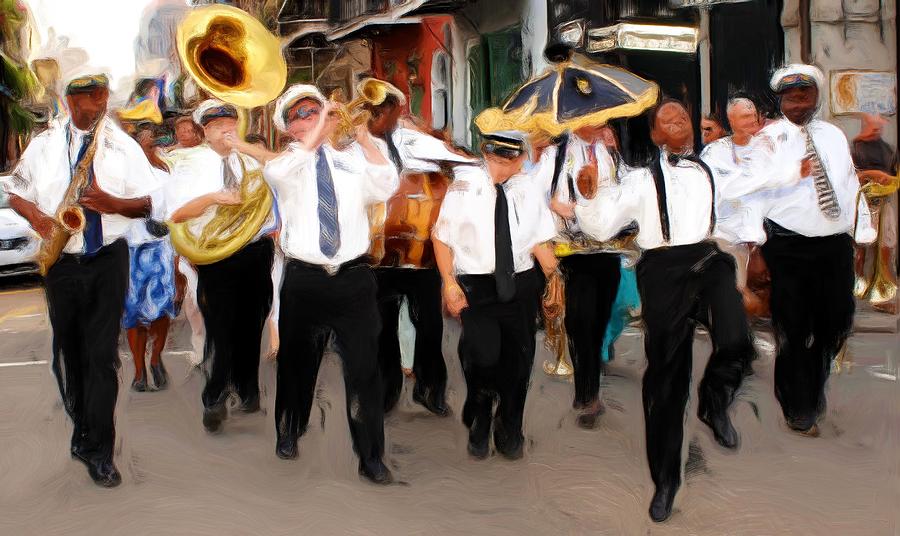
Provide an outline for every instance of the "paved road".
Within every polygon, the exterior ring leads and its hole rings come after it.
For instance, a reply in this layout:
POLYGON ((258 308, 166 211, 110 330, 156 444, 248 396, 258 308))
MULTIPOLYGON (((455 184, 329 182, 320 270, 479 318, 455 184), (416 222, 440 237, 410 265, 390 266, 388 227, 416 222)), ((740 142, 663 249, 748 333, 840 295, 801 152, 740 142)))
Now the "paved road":
MULTIPOLYGON (((829 387, 830 406, 820 439, 801 438, 786 431, 772 393, 772 353, 764 347, 734 412, 744 442, 739 453, 723 452, 691 412, 687 419, 689 450, 686 484, 677 498, 675 515, 664 526, 650 523, 645 513, 652 491, 646 467, 640 403, 640 376, 643 365, 640 332, 630 329, 620 340, 605 392, 609 410, 596 431, 578 430, 571 411, 572 384, 549 379, 539 369, 547 353, 538 356, 526 410, 527 455, 514 463, 495 456, 484 462, 471 461, 465 453, 466 433, 459 419, 464 383, 454 351, 458 330, 452 323, 445 339, 450 371, 450 401, 455 416, 441 421, 411 403, 408 384, 401 405, 387 420, 388 460, 401 484, 382 489, 359 480, 346 426, 339 360, 327 356, 320 375, 316 404, 298 461, 285 463, 274 456, 273 397, 275 371, 273 362, 261 362, 265 414, 232 417, 219 437, 202 432, 199 395, 203 381, 188 365, 186 325, 178 321, 165 360, 175 381, 169 391, 137 394, 122 388, 118 403, 117 461, 125 482, 114 491, 93 487, 83 467, 67 456, 70 431, 48 364, 27 364, 49 359, 50 338, 42 294, 30 279, 6 283, 0 299, 0 535, 127 534, 241 535, 246 534, 590 534, 761 535, 800 534, 899 535, 900 475, 900 390, 897 383, 898 341, 895 335, 867 334, 852 338, 849 357, 855 364, 832 378, 829 387)), ((695 347, 695 385, 710 347, 701 335, 695 347)), ((129 385, 133 369, 126 355, 122 369, 123 385, 129 385)))

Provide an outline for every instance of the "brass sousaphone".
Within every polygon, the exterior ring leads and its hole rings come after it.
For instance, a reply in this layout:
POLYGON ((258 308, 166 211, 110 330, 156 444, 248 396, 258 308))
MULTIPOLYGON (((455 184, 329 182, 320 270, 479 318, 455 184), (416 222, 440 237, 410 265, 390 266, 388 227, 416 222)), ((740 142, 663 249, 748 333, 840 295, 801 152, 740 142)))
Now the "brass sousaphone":
MULTIPOLYGON (((179 24, 176 37, 179 56, 186 72, 201 88, 215 97, 238 108, 240 117, 238 130, 241 134, 246 128, 246 109, 265 105, 275 99, 283 90, 287 77, 287 70, 279 39, 268 31, 258 20, 242 10, 224 5, 211 5, 193 9, 179 24)), ((212 219, 197 236, 190 231, 190 222, 169 223, 172 243, 177 252, 197 265, 210 264, 228 257, 243 248, 257 233, 268 217, 272 206, 272 195, 263 179, 261 170, 244 171, 245 175, 241 184, 242 204, 233 206, 220 206, 212 219)))

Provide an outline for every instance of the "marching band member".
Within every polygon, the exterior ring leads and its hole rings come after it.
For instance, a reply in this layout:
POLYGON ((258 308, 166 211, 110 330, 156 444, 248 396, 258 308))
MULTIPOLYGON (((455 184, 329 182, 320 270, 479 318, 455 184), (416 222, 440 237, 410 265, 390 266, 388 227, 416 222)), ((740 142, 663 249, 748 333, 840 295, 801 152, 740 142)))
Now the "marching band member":
POLYGON ((463 421, 469 429, 468 452, 479 460, 488 457, 492 423, 495 448, 505 457, 518 460, 523 454, 522 418, 535 351, 536 316, 540 302, 541 275, 533 268, 535 257, 546 275, 556 271, 558 263, 548 242, 556 235, 556 229, 542 193, 531 177, 521 173, 527 154, 527 142, 524 134, 513 131, 501 131, 483 136, 483 166, 457 166, 432 236, 436 257, 443 283, 443 298, 448 311, 461 319, 462 327, 458 350, 467 386, 467 396, 463 411, 463 421), (492 415, 494 398, 500 398, 496 413, 492 415))
POLYGON ((32 139, 12 175, 3 185, 9 194, 10 204, 46 241, 57 224, 55 215, 63 202, 70 184, 87 157, 88 184, 76 202, 83 209, 85 225, 82 232, 72 235, 58 261, 50 267, 45 280, 46 295, 53 334, 53 368, 66 410, 74 424, 71 446, 71 455, 85 464, 93 481, 100 486, 113 487, 121 483, 121 477, 113 461, 115 437, 114 414, 118 388, 118 340, 129 277, 129 253, 124 237, 133 221, 151 215, 152 203, 148 194, 156 189, 156 180, 140 146, 107 117, 108 81, 105 75, 90 73, 70 80, 66 87, 66 99, 69 115, 32 139))
MULTIPOLYGON (((389 411, 397 403, 402 385, 400 342, 398 338, 398 318, 402 298, 406 297, 412 322, 415 328, 415 347, 413 365, 415 380, 413 399, 436 415, 445 416, 450 412, 445 403, 447 375, 442 349, 443 323, 441 312, 441 278, 431 259, 424 258, 422 266, 390 266, 391 258, 375 269, 382 325, 379 348, 379 360, 385 385, 385 410, 389 411)), ((431 174, 442 171, 440 165, 450 163, 473 163, 472 159, 453 153, 442 140, 399 124, 406 98, 400 90, 387 82, 376 81, 386 88, 387 96, 381 104, 364 106, 370 113, 368 128, 382 154, 396 169, 402 180, 417 180, 435 182, 446 181, 443 177, 433 180, 431 174)), ((429 184, 429 191, 446 188, 446 184, 429 184)), ((430 250, 430 229, 426 229, 428 234, 424 246, 430 250)), ((398 201, 406 208, 406 196, 398 201)), ((393 208, 391 199, 388 203, 388 211, 393 208)), ((427 225, 434 221, 428 215, 427 225)))
POLYGON ((282 227, 279 239, 286 258, 282 283, 275 416, 277 436, 276 454, 285 460, 298 457, 297 441, 307 428, 321 359, 328 339, 333 332, 344 369, 347 416, 354 447, 360 459, 359 472, 374 483, 385 484, 392 482, 392 474, 382 461, 384 446, 382 388, 376 354, 380 327, 376 296, 376 282, 366 256, 370 243, 366 205, 388 199, 398 185, 397 172, 376 148, 364 126, 357 129, 355 148, 339 152, 326 141, 336 128, 336 114, 316 87, 308 85, 294 85, 276 101, 274 121, 279 130, 289 133, 295 141, 280 156, 267 158, 264 174, 279 202, 282 227))
POLYGON ((734 257, 736 264, 737 285, 743 296, 745 307, 752 309, 759 307, 757 297, 746 288, 748 267, 752 246, 765 242, 765 235, 761 226, 760 206, 766 194, 749 191, 756 183, 745 180, 746 167, 742 164, 749 159, 754 148, 751 143, 752 137, 763 127, 762 118, 753 102, 746 98, 736 98, 729 101, 727 108, 727 116, 734 135, 718 139, 705 146, 700 157, 709 167, 714 177, 717 197, 715 237, 720 248, 734 257))
MULTIPOLYGON (((775 392, 788 425, 793 431, 810 436, 818 436, 817 420, 825 410, 825 385, 832 361, 851 332, 855 306, 854 288, 853 230, 858 220, 857 242, 872 242, 875 234, 865 199, 856 200, 860 185, 851 157, 848 141, 840 128, 815 118, 824 77, 819 69, 811 65, 795 64, 776 71, 771 80, 772 89, 778 94, 783 118, 764 128, 757 137, 761 160, 769 160, 774 156, 794 163, 780 174, 799 166, 804 180, 775 191, 766 211, 765 230, 767 237, 762 252, 771 275, 771 307, 776 336, 775 392)), ((783 178, 778 173, 768 177, 772 182, 783 178)))
POLYGON ((589 429, 595 426, 597 418, 604 410, 600 394, 602 362, 598 357, 603 353, 602 345, 619 284, 621 260, 619 254, 601 251, 599 244, 593 243, 582 232, 579 219, 574 212, 575 201, 579 198, 574 182, 583 175, 595 177, 603 184, 617 183, 615 162, 603 142, 606 128, 603 124, 583 127, 568 135, 558 144, 545 149, 536 178, 543 189, 555 216, 559 240, 581 250, 561 258, 561 269, 565 277, 565 326, 574 373, 575 391, 573 407, 581 411, 577 420, 578 426, 589 429))
MULTIPOLYGON (((198 277, 197 295, 206 330, 204 361, 207 365, 207 382, 202 394, 204 428, 211 433, 219 431, 223 420, 227 417, 226 400, 233 389, 239 398, 241 411, 249 413, 258 411, 260 406, 258 374, 262 331, 271 306, 273 287, 271 276, 274 244, 271 235, 277 221, 271 212, 267 219, 250 243, 228 258, 196 267, 198 277)), ((197 235, 211 219, 218 205, 235 205, 241 203, 239 190, 244 177, 242 170, 258 169, 258 162, 233 150, 228 138, 237 130, 237 110, 232 106, 216 100, 206 100, 193 113, 194 122, 203 128, 207 143, 188 149, 175 163, 167 195, 168 210, 172 222, 179 223, 192 220, 191 227, 197 235)))
POLYGON ((637 266, 648 365, 642 382, 647 454, 651 476, 656 488, 650 507, 650 517, 658 523, 668 518, 681 480, 684 411, 691 381, 692 347, 696 323, 704 324, 712 337, 713 351, 699 388, 698 417, 712 429, 717 442, 728 449, 738 448, 738 437, 727 412, 754 354, 740 296, 735 287, 734 258, 721 252, 710 239, 715 221, 714 179, 705 164, 691 154, 694 133, 687 110, 679 101, 665 100, 650 112, 651 136, 660 153, 648 169, 637 169, 625 177, 620 185, 599 186, 591 177, 582 176, 578 187, 585 199, 574 208, 584 231, 598 240, 608 240, 634 219, 640 228, 636 240, 644 252, 637 266))

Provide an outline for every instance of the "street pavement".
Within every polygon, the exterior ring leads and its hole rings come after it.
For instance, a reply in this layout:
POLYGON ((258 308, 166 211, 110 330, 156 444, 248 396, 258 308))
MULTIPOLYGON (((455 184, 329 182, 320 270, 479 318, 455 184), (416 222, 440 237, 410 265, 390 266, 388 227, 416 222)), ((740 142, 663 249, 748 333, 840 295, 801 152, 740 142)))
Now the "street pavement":
MULTIPOLYGON (((550 354, 540 348, 525 413, 527 446, 525 459, 512 463, 496 455, 482 462, 466 455, 466 433, 460 419, 465 387, 455 350, 459 327, 450 320, 444 342, 449 367, 451 418, 439 419, 412 403, 408 381, 399 407, 386 419, 387 459, 399 483, 384 489, 361 481, 350 443, 339 359, 330 353, 323 363, 308 432, 300 441, 300 459, 289 463, 274 456, 274 362, 262 360, 263 412, 252 415, 231 414, 222 434, 210 436, 202 430, 200 395, 204 379, 190 365, 189 330, 182 318, 175 322, 164 358, 173 380, 166 392, 130 393, 133 366, 124 343, 118 404, 116 461, 124 477, 121 487, 110 490, 93 486, 83 466, 68 457, 70 430, 49 365, 51 339, 42 290, 32 278, 2 282, 0 306, 0 535, 156 534, 233 535, 257 534, 362 535, 414 534, 791 535, 900 535, 900 392, 897 376, 899 351, 897 334, 863 333, 853 336, 841 372, 833 374, 828 387, 829 407, 816 440, 787 432, 772 391, 773 358, 769 333, 758 333, 760 355, 732 411, 743 442, 738 453, 720 449, 690 407, 686 417, 686 482, 677 497, 673 517, 661 526, 650 522, 646 512, 652 492, 645 456, 639 381, 644 365, 640 330, 630 327, 618 342, 603 392, 608 409, 595 431, 575 427, 571 383, 547 377, 540 368, 550 354)), ((695 343, 694 386, 698 382, 710 350, 702 332, 695 343)))

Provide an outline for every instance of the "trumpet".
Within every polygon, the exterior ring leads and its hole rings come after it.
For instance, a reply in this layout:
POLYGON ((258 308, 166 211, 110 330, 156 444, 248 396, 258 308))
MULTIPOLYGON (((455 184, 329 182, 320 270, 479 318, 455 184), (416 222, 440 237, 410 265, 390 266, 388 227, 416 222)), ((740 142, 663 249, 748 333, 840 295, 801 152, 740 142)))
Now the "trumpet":
POLYGON ((355 141, 355 132, 357 127, 368 122, 371 114, 363 107, 368 106, 377 106, 385 102, 389 95, 395 95, 401 102, 405 101, 401 91, 390 83, 372 78, 368 78, 361 81, 357 87, 358 97, 349 103, 343 104, 340 90, 336 90, 331 94, 330 99, 338 104, 336 112, 339 117, 339 123, 330 139, 332 146, 340 150, 344 149, 355 141))

